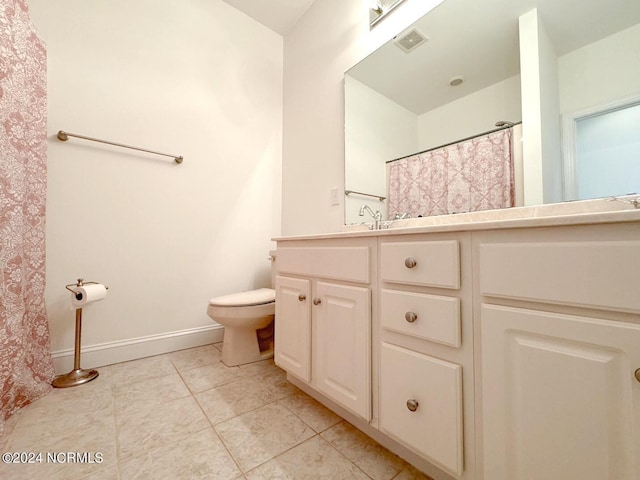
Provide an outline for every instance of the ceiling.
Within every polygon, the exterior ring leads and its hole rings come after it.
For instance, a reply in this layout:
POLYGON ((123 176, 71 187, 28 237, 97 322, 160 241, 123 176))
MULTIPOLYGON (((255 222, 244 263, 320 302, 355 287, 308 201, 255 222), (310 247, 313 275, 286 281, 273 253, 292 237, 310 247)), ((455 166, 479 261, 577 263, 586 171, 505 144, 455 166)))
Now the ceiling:
POLYGON ((416 22, 414 28, 430 39, 407 55, 390 41, 349 71, 349 75, 418 115, 481 89, 519 73, 518 17, 536 6, 558 56, 638 23, 640 19, 640 1, 635 0, 495 0, 447 0, 416 22), (449 79, 462 74, 466 80, 460 87, 449 87, 449 79))
POLYGON ((255 20, 283 36, 290 30, 311 6, 315 0, 223 0, 228 4, 241 11, 255 20))

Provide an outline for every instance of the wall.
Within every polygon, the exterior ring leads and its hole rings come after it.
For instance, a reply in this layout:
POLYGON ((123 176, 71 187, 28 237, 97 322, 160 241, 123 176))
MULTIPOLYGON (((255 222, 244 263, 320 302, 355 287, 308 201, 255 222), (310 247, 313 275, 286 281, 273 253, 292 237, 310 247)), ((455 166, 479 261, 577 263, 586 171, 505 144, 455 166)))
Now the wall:
POLYGON ((344 102, 343 73, 375 49, 410 25, 413 21, 439 4, 442 0, 408 0, 369 32, 367 2, 360 0, 317 0, 284 39, 284 63, 283 156, 283 187, 282 234, 287 235, 340 231, 344 220, 344 204, 331 205, 330 191, 332 187, 344 185, 344 102))
POLYGON ((33 20, 48 47, 49 141, 49 181, 47 211, 47 301, 54 356, 69 359, 74 337, 74 314, 69 307, 70 295, 63 287, 81 277, 109 285, 108 298, 85 309, 83 332, 83 366, 138 357, 221 337, 205 311, 210 297, 268 285, 270 277, 268 251, 273 245, 269 238, 280 234, 280 194, 282 123, 282 37, 219 0, 193 0, 177 3, 167 0, 96 0, 89 2, 78 0, 29 0, 33 20), (170 159, 74 139, 64 143, 53 138, 58 129, 184 156, 184 164, 177 165, 170 159))
MULTIPOLYGON (((369 87, 349 76, 345 76, 345 90, 349 93, 345 100, 345 132, 346 130, 345 154, 350 160, 348 168, 345 168, 345 188, 361 192, 385 196, 387 192, 386 161, 414 153, 418 150, 417 116, 369 87)), ((352 223, 370 222, 372 218, 367 214, 365 218, 358 215, 361 204, 367 204, 374 210, 380 210, 384 219, 388 218, 386 204, 376 199, 354 194, 345 197, 346 206, 345 211, 347 224, 352 223)))
POLYGON ((424 150, 448 143, 494 129, 497 121, 501 120, 519 122, 521 117, 520 75, 516 75, 438 108, 422 114, 418 118, 419 149, 424 150))
POLYGON ((562 192, 561 123, 558 76, 558 58, 554 47, 542 23, 539 19, 538 26, 539 56, 541 125, 543 184, 543 197, 544 203, 555 203, 563 200, 562 192))
POLYGON ((560 89, 560 103, 562 113, 572 113, 596 105, 633 95, 640 95, 640 86, 638 82, 640 74, 640 24, 632 27, 559 57, 558 62, 558 70, 560 89))
POLYGON ((526 180, 524 186, 524 205, 533 205, 561 201, 561 176, 562 168, 560 160, 560 112, 558 86, 557 56, 535 8, 519 18, 520 60, 521 66, 524 176, 526 180))

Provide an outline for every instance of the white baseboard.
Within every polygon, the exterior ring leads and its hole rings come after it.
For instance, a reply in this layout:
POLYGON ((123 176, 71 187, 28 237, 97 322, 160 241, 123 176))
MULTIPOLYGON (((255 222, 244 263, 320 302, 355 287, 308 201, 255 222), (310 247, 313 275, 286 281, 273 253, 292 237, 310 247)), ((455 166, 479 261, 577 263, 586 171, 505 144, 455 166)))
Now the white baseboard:
MULTIPOLYGON (((81 350, 81 368, 94 368, 147 357, 184 349, 205 345, 222 341, 224 329, 222 325, 208 326, 117 341, 94 345, 83 346, 81 350)), ((66 373, 72 370, 74 365, 74 349, 52 352, 53 363, 56 375, 66 373)))

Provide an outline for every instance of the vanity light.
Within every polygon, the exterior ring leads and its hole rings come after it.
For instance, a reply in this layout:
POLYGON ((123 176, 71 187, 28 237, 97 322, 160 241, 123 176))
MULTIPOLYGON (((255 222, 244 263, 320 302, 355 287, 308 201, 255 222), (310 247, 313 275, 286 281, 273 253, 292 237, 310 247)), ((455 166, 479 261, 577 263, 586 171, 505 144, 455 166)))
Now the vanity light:
POLYGON ((383 18, 389 14, 402 3, 406 0, 367 0, 369 11, 370 28, 375 27, 383 18))
POLYGON ((369 0, 369 9, 373 11, 373 13, 377 14, 378 16, 382 15, 383 11, 382 5, 380 0, 369 0))
POLYGON ((452 77, 449 82, 449 85, 454 87, 457 86, 458 86, 463 83, 464 79, 464 77, 460 75, 458 76, 452 77))

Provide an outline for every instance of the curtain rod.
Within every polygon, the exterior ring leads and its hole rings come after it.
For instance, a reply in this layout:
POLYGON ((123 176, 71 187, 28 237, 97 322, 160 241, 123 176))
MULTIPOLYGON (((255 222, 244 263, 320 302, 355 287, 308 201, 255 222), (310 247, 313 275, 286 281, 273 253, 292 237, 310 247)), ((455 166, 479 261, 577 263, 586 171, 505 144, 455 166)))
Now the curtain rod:
POLYGON ((510 124, 481 133, 477 134, 458 140, 422 151, 391 160, 384 162, 387 164, 392 163, 396 161, 402 160, 413 156, 418 155, 443 148, 453 145, 482 136, 497 132, 506 129, 510 128, 516 125, 522 124, 522 121, 519 122, 511 123, 510 124))
POLYGON ((135 150, 174 158, 174 160, 177 164, 181 164, 184 160, 182 156, 170 154, 162 153, 146 149, 131 146, 113 142, 94 138, 77 134, 67 132, 60 130, 57 135, 57 138, 62 141, 67 141, 69 137, 73 137, 97 142, 111 145, 135 150))

